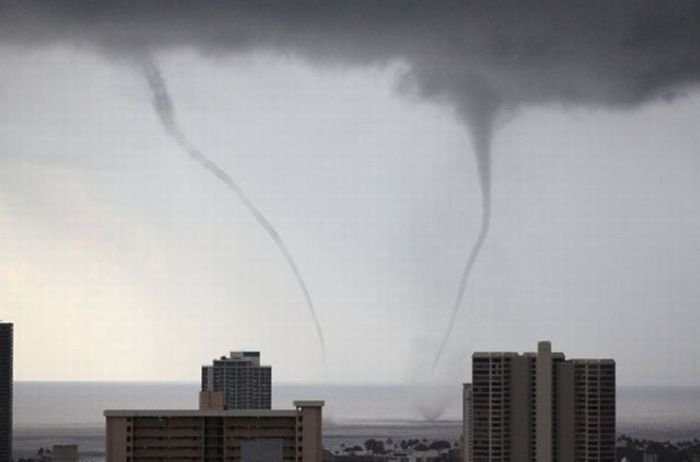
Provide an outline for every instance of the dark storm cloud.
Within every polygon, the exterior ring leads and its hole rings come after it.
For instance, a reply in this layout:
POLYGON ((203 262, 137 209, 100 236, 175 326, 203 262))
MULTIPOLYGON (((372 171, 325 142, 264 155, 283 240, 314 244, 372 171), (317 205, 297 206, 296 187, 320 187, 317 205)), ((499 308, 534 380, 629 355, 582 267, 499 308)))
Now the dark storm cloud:
MULTIPOLYGON (((700 80, 700 1, 565 1, 485 0, 480 2, 458 1, 292 1, 209 2, 159 1, 119 2, 102 1, 46 2, 8 2, 0 4, 0 42, 28 47, 62 43, 97 49, 101 53, 122 57, 185 47, 195 49, 208 56, 259 50, 292 55, 319 65, 366 65, 401 62, 409 67, 402 85, 424 98, 440 101, 454 108, 473 137, 483 201, 481 230, 469 254, 451 316, 454 322, 471 272, 487 234, 490 215, 491 143, 494 121, 501 112, 522 106, 548 104, 630 107, 658 98, 672 98, 700 80)), ((436 365, 450 333, 448 329, 435 360, 436 365)))
POLYGON ((412 75, 422 94, 440 98, 465 108, 484 103, 482 97, 509 105, 552 102, 615 105, 632 105, 660 95, 666 97, 700 78, 700 3, 691 1, 658 2, 644 1, 523 1, 402 1, 303 2, 258 1, 244 2, 186 2, 164 1, 118 2, 103 1, 45 2, 3 2, 0 11, 0 41, 26 45, 35 45, 68 42, 81 46, 99 47, 108 52, 125 54, 142 49, 156 50, 187 46, 211 54, 260 49, 291 53, 319 63, 362 64, 401 60, 411 66, 412 75))

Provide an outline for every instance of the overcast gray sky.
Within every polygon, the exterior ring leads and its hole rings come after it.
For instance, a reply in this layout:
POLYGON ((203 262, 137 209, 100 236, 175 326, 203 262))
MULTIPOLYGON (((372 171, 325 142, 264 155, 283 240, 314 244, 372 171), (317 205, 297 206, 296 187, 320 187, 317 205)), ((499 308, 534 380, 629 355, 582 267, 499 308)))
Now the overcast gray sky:
POLYGON ((11 8, 0 39, 0 314, 16 323, 16 379, 197 380, 198 366, 231 349, 260 349, 278 381, 390 382, 425 379, 450 317, 460 275, 481 225, 482 187, 474 150, 475 120, 485 117, 492 126, 491 226, 436 376, 442 380, 466 380, 469 357, 474 350, 533 350, 538 339, 552 339, 555 348, 575 357, 614 357, 618 362, 619 384, 699 384, 698 357, 700 230, 697 68, 697 8, 679 1, 672 11, 614 7, 602 17, 595 1, 585 12, 551 7, 523 15, 506 1, 491 9, 413 2, 381 12, 363 3, 352 12, 286 11, 274 5, 252 11, 122 11, 117 8, 58 11, 33 2, 11 8), (167 81, 180 125, 191 143, 228 171, 276 227, 304 274, 326 338, 328 366, 324 371, 314 327, 298 286, 274 243, 233 194, 180 150, 158 123, 147 84, 132 59, 145 54, 154 57, 167 81), (245 17, 241 24, 216 19, 245 17))

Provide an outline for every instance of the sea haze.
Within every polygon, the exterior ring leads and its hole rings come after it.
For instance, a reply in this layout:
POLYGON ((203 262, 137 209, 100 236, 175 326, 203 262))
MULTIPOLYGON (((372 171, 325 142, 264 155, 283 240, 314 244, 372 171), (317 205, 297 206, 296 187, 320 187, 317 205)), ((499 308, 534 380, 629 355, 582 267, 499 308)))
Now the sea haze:
MULTIPOLYGON (((84 453, 98 456, 103 452, 104 424, 103 410, 108 409, 192 409, 197 407, 199 384, 194 382, 16 382, 14 397, 15 452, 17 457, 34 454, 39 447, 59 443, 78 443, 84 453)), ((400 385, 285 385, 273 386, 273 407, 290 408, 294 399, 321 399, 327 401, 324 410, 324 445, 331 450, 339 448, 341 443, 350 444, 360 443, 369 438, 391 438, 395 440, 415 438, 458 440, 461 429, 461 383, 453 386, 400 385)), ((622 387, 618 389, 617 431, 639 437, 666 440, 679 440, 700 437, 700 387, 622 387)))

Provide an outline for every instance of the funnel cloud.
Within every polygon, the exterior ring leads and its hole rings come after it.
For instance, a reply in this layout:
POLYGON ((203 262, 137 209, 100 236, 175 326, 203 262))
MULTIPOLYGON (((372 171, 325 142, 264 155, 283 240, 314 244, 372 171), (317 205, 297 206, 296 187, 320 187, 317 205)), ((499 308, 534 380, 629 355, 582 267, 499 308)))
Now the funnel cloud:
POLYGON ((316 331, 324 363, 326 362, 326 352, 323 334, 309 290, 295 261, 284 242, 275 228, 242 190, 229 174, 201 152, 192 146, 177 122, 175 116, 175 108, 167 88, 166 82, 159 68, 153 60, 148 58, 141 58, 137 63, 147 81, 153 96, 152 104, 164 129, 183 151, 187 153, 193 160, 216 177, 229 189, 235 193, 238 198, 276 244, 295 277, 302 292, 316 331))
MULTIPOLYGON (((291 56, 317 66, 377 66, 398 62, 406 65, 409 79, 420 97, 452 107, 472 137, 482 198, 481 225, 460 278, 445 333, 433 361, 433 370, 437 367, 462 306, 463 297, 489 229, 491 210, 491 143, 496 116, 513 109, 547 105, 628 109, 659 99, 671 100, 696 87, 700 79, 700 3, 691 0, 668 2, 646 0, 598 1, 543 1, 497 0, 485 2, 458 1, 430 2, 425 1, 281 2, 191 2, 172 4, 154 0, 126 4, 112 1, 59 3, 31 1, 5 3, 0 24, 0 44, 39 47, 61 43, 120 57, 190 48, 206 56, 260 52, 291 56)), ((301 285, 312 313, 313 305, 296 266, 275 231, 224 172, 189 144, 174 120, 172 105, 157 67, 147 64, 143 70, 154 92, 154 105, 166 130, 187 153, 234 191, 277 243, 301 285)), ((320 327, 314 317, 321 342, 320 327)))
POLYGON ((470 126, 472 130, 473 143, 477 161, 482 201, 481 223, 477 237, 473 244, 459 282, 457 294, 451 311, 447 329, 442 339, 433 361, 432 368, 432 374, 436 370, 451 334, 462 304, 469 279, 488 234, 491 218, 491 155, 492 127, 493 121, 488 115, 484 115, 489 119, 483 121, 483 126, 472 122, 470 126))

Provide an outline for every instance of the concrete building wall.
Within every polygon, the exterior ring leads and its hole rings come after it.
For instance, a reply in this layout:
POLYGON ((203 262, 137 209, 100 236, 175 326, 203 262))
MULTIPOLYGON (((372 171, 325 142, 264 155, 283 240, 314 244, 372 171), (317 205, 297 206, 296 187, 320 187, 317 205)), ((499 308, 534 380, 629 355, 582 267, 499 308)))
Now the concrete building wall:
POLYGON ((591 460, 603 462, 615 462, 615 416, 616 412, 615 371, 615 363, 611 360, 586 359, 573 361, 574 374, 574 414, 575 462, 587 462, 591 460))
POLYGON ((511 431, 513 460, 517 460, 523 462, 530 461, 533 453, 530 446, 533 430, 533 415, 530 404, 530 398, 532 394, 532 376, 530 364, 530 358, 523 356, 516 356, 512 358, 511 384, 512 394, 510 403, 511 409, 511 431))
POLYGON ((242 440, 240 443, 241 451, 240 462, 283 462, 284 458, 284 440, 277 438, 267 438, 263 439, 242 440))
POLYGON ((615 454, 615 364, 613 360, 566 360, 564 353, 552 352, 550 342, 539 342, 537 353, 474 353, 472 361, 471 426, 470 434, 472 443, 471 462, 613 462, 615 454))
POLYGON ((199 410, 225 410, 224 392, 218 391, 200 391, 199 396, 199 410))
POLYGON ((463 386, 463 424, 462 447, 462 458, 464 462, 471 462, 472 458, 472 438, 471 434, 472 430, 472 385, 466 382, 463 386))
POLYGON ((536 361, 536 405, 535 409, 536 419, 536 425, 535 429, 536 437, 536 458, 537 462, 553 462, 552 457, 552 451, 553 443, 552 436, 553 432, 552 417, 552 400, 553 388, 551 342, 544 341, 538 343, 538 349, 536 361))
POLYGON ((301 461, 306 462, 322 462, 322 410, 323 402, 319 401, 295 401, 294 404, 297 409, 297 424, 298 456, 301 455, 301 461), (301 436, 301 441, 298 440, 301 436))
POLYGON ((228 358, 224 356, 214 360, 212 365, 202 366, 201 391, 220 391, 224 393, 224 400, 226 409, 271 409, 271 366, 260 366, 260 356, 259 352, 242 351, 244 352, 231 352, 228 358))
POLYGON ((122 462, 127 462, 127 443, 131 443, 127 438, 127 427, 130 433, 131 431, 131 426, 127 424, 127 417, 116 417, 112 418, 107 418, 106 422, 105 455, 107 461, 122 462))
POLYGON ((78 445, 53 445, 51 452, 51 462, 78 462, 79 458, 78 445))
POLYGON ((518 355, 514 353, 477 353, 473 356, 472 371, 472 462, 505 462, 511 460, 512 448, 512 440, 511 436, 512 418, 511 410, 512 394, 511 385, 512 359, 518 355))
POLYGON ((0 322, 0 462, 11 462, 12 458, 13 395, 13 323, 0 322))
POLYGON ((213 462, 249 462, 259 456, 270 462, 321 462, 322 446, 322 401, 301 401, 295 403, 295 410, 229 410, 225 411, 203 410, 141 410, 105 411, 107 433, 106 438, 106 462, 112 462, 192 461, 213 462))
POLYGON ((574 370, 572 362, 560 362, 556 364, 558 381, 557 408, 558 419, 557 446, 556 461, 574 461, 575 452, 574 441, 574 370))

